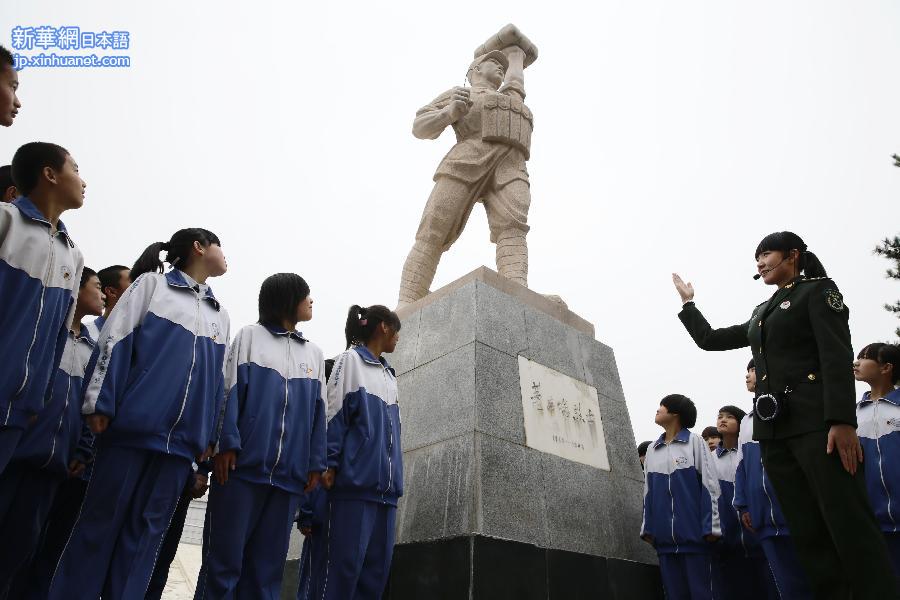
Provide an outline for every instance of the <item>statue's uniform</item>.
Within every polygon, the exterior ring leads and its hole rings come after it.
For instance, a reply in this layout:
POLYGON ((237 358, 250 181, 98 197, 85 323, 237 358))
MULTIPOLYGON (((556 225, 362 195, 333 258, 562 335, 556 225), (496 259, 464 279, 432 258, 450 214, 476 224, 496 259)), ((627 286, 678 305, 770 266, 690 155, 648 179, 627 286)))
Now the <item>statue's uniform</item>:
MULTIPOLYGON (((523 87, 515 82, 509 82, 496 91, 486 87, 473 87, 470 92, 471 106, 468 113, 452 124, 458 141, 439 164, 434 176, 435 185, 425 208, 416 237, 416 242, 404 267, 401 302, 411 302, 426 295, 441 253, 447 250, 460 236, 475 203, 480 201, 484 203, 491 234, 491 241, 497 244, 497 267, 501 274, 526 286, 527 280, 527 249, 525 236, 528 231, 527 218, 531 198, 526 163, 528 157, 522 148, 499 141, 482 140, 485 103, 496 102, 499 95, 510 97, 512 105, 523 113, 530 137, 531 114, 521 101, 526 97, 523 87)), ((449 90, 417 111, 414 127, 417 137, 436 139, 450 123, 449 118, 442 110, 450 103, 454 90, 449 90)))
POLYGON ((835 423, 856 426, 854 382, 851 369, 853 357, 848 324, 849 313, 834 282, 827 278, 797 278, 755 309, 749 322, 714 330, 692 302, 687 302, 678 316, 698 346, 705 350, 727 350, 751 346, 757 374, 757 408, 754 419, 754 439, 760 440, 763 462, 788 522, 796 551, 816 598, 884 598, 898 598, 886 546, 869 503, 862 466, 853 477, 843 469, 837 450, 826 455, 828 428, 835 423), (780 395, 786 409, 769 421, 760 419, 759 404, 765 394, 780 395))

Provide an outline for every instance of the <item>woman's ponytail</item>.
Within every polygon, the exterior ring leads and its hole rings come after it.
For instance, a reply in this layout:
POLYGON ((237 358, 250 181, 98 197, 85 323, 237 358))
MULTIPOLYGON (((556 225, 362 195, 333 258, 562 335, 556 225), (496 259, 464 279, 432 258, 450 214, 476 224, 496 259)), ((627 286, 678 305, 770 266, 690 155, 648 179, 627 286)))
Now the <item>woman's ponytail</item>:
POLYGON ((164 265, 159 255, 161 251, 166 250, 167 242, 156 242, 148 246, 142 253, 131 268, 130 277, 132 281, 136 280, 139 276, 145 273, 152 272, 162 273, 164 270, 164 265))
POLYGON ((813 252, 809 251, 801 252, 800 267, 804 274, 808 278, 812 278, 827 277, 827 272, 819 259, 813 252))

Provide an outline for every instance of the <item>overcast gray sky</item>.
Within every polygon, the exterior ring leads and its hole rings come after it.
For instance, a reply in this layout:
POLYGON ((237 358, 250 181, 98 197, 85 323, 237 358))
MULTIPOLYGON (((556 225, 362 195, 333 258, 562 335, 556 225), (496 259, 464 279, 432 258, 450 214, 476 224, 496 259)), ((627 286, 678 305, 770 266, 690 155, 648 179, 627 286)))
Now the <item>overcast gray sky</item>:
MULTIPOLYGON (((854 347, 891 338, 898 322, 881 307, 900 296, 900 286, 883 278, 887 263, 871 255, 881 237, 897 232, 900 177, 889 156, 900 151, 900 3, 893 1, 630 2, 573 3, 523 2, 177 2, 169 0, 147 3, 4 0, 0 6, 0 43, 9 47, 11 27, 47 25, 130 31, 132 67, 124 69, 26 69, 20 73, 22 110, 13 128, 0 131, 0 158, 29 140, 54 141, 71 150, 88 184, 85 207, 63 217, 92 267, 132 262, 146 245, 189 225, 210 228, 222 238, 230 272, 211 282, 237 328, 255 320, 257 287, 269 273, 294 270, 309 280, 316 316, 303 330, 330 355, 343 349, 343 324, 349 304, 396 303, 399 276, 440 159, 453 143, 450 129, 437 141, 419 141, 409 133, 415 110, 451 86, 461 85, 474 48, 508 22, 515 22, 540 48, 540 59, 526 71, 527 102, 535 114, 531 174, 530 288, 562 296, 616 352, 637 441, 659 435, 652 418, 661 396, 678 391, 693 397, 701 410, 698 426, 712 424, 718 406, 735 403, 749 407, 742 376, 750 352, 703 353, 694 346, 676 317, 680 305, 669 276, 676 270, 697 287, 697 303, 714 325, 741 323, 772 290, 755 281, 754 249, 762 235, 785 228, 799 233, 837 281, 850 308, 854 347)), ((477 206, 460 241, 442 260, 433 289, 494 260, 483 209, 477 206)))

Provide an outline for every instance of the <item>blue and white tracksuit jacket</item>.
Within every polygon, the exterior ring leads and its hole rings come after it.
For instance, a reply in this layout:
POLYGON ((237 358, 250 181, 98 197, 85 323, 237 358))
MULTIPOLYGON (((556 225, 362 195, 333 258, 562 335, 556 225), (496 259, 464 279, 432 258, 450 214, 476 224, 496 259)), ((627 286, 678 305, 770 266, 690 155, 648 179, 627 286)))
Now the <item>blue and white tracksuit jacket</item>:
POLYGON ((395 506, 403 491, 403 478, 400 417, 397 384, 394 371, 383 358, 376 359, 365 346, 353 346, 337 358, 327 385, 327 467, 336 469, 335 483, 329 493, 329 499, 347 499, 371 501, 395 506))
POLYGON ((721 549, 726 552, 737 553, 741 556, 747 557, 762 555, 757 538, 743 527, 740 521, 738 510, 733 506, 735 491, 735 482, 740 459, 739 448, 727 449, 719 444, 714 453, 713 460, 716 467, 721 493, 719 500, 719 513, 722 532, 721 549))
POLYGON ((779 505, 774 489, 764 470, 759 442, 753 439, 753 413, 749 413, 741 421, 738 445, 737 466, 735 477, 733 506, 740 513, 749 512, 758 541, 772 536, 786 536, 790 535, 786 520, 779 505))
POLYGON ((62 359, 53 381, 51 400, 39 413, 36 422, 26 430, 15 451, 12 461, 22 461, 36 468, 44 469, 65 477, 71 460, 76 459, 85 464, 90 462, 92 454, 93 436, 83 421, 81 413, 84 371, 94 348, 94 341, 83 326, 78 338, 71 331, 67 337, 62 359))
POLYGON ((272 485, 293 494, 301 494, 310 471, 325 471, 326 418, 324 357, 320 348, 296 332, 259 324, 242 328, 232 343, 226 366, 227 403, 218 451, 237 450, 238 454, 236 469, 230 476, 254 483, 272 485))
POLYGON ((0 344, 0 427, 26 428, 30 417, 38 413, 49 400, 54 375, 62 357, 67 335, 72 323, 83 265, 82 253, 72 241, 63 223, 59 220, 57 233, 51 233, 51 224, 26 196, 9 203, 0 202, 0 344))
POLYGON ((703 439, 683 428, 669 444, 664 443, 665 433, 648 449, 645 459, 645 475, 643 520, 640 535, 652 535, 654 546, 659 554, 676 554, 709 553, 712 545, 703 539, 708 535, 721 536, 718 505, 720 491, 718 479, 712 462, 713 457, 703 439))
POLYGON ((900 534, 900 388, 896 388, 878 401, 871 400, 870 392, 866 392, 857 406, 857 433, 863 448, 866 482, 869 498, 881 529, 884 533, 900 534))
POLYGON ((94 320, 89 323, 82 325, 86 329, 88 333, 93 340, 98 340, 101 331, 106 321, 106 316, 100 316, 94 320))
POLYGON ((229 336, 229 317, 206 285, 198 285, 178 269, 165 274, 149 273, 140 276, 125 292, 107 319, 87 369, 83 414, 102 414, 110 417, 110 424, 101 437, 103 443, 177 455, 192 461, 217 441, 217 426, 220 421, 225 399, 223 367, 229 336))

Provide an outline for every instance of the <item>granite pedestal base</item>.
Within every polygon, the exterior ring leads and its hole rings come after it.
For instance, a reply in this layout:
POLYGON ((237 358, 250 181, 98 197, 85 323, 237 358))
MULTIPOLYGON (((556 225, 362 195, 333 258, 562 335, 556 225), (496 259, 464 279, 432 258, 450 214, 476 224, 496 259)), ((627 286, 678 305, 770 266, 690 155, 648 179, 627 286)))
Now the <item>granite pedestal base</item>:
POLYGON ((398 374, 403 433, 405 494, 398 507, 397 539, 389 598, 657 598, 661 594, 655 552, 639 539, 643 478, 629 416, 612 349, 594 338, 594 326, 561 305, 485 269, 481 268, 399 311, 403 325, 397 350, 388 357, 398 374), (519 356, 595 388, 609 471, 530 448, 524 425, 523 395, 519 374, 519 356))

